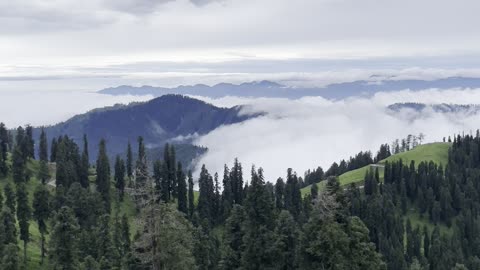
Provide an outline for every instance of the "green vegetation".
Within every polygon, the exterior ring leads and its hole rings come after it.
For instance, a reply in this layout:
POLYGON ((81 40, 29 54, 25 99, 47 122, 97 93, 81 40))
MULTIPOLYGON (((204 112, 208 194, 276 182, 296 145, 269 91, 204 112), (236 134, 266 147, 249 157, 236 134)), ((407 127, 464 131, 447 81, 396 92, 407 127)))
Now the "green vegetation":
MULTIPOLYGON (((417 167, 422 161, 432 161, 437 164, 447 165, 448 159, 448 150, 452 143, 443 143, 439 142, 437 143, 432 143, 420 145, 409 151, 398 153, 380 161, 376 164, 364 166, 364 167, 347 172, 338 176, 339 181, 341 186, 346 186, 352 183, 356 183, 363 182, 366 172, 371 169, 379 168, 380 178, 382 180, 384 171, 383 166, 386 161, 391 162, 397 161, 401 159, 403 163, 409 165, 411 161, 414 161, 417 167)), ((311 185, 301 188, 302 196, 310 194, 311 185)), ((316 183, 320 190, 325 186, 324 181, 316 183)))

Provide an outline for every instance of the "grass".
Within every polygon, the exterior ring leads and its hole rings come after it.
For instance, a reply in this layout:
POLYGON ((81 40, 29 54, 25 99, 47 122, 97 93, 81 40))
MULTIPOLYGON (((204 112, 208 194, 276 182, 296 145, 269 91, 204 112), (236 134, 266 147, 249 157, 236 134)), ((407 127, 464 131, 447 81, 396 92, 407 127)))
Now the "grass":
MULTIPOLYGON (((387 161, 392 162, 402 159, 403 163, 408 165, 413 160, 416 166, 423 161, 432 161, 438 164, 446 165, 448 161, 448 150, 451 144, 449 143, 431 143, 422 145, 416 147, 412 150, 393 155, 377 163, 381 165, 387 161)), ((338 177, 341 186, 345 186, 354 183, 359 183, 364 181, 364 177, 366 173, 373 165, 367 165, 367 166, 344 173, 338 177)), ((311 184, 301 190, 302 196, 310 194, 311 188, 311 184)), ((381 181, 382 180, 384 171, 383 167, 378 167, 381 181)), ((325 186, 324 181, 317 184, 320 190, 325 186)))

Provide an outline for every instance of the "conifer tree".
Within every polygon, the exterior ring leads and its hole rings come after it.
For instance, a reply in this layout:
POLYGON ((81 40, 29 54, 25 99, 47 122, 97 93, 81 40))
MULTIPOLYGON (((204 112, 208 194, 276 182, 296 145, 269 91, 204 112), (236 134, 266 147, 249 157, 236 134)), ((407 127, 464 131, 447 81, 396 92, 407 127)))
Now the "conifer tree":
POLYGON ((24 258, 24 263, 26 266, 27 260, 27 245, 30 240, 29 227, 29 222, 31 215, 31 211, 28 199, 28 195, 25 184, 22 183, 17 185, 17 217, 19 225, 20 231, 20 238, 23 242, 24 258))
POLYGON ((20 147, 18 145, 14 148, 12 156, 12 175, 15 183, 24 183, 26 180, 25 166, 25 162, 26 162, 21 151, 20 147))
POLYGON ((116 157, 114 168, 114 174, 115 186, 119 195, 120 201, 123 201, 125 186, 125 164, 123 160, 123 158, 122 160, 118 154, 116 157))
POLYGON ((47 136, 43 127, 42 127, 40 136, 39 145, 39 160, 41 161, 48 162, 48 147, 47 136))
POLYGON ((193 179, 191 171, 189 171, 188 174, 188 213, 190 217, 192 217, 195 209, 194 200, 194 189, 193 191, 194 186, 193 179))
POLYGON ((25 148, 26 152, 24 152, 27 158, 35 159, 35 152, 33 134, 33 130, 32 126, 28 125, 27 126, 25 130, 25 135, 24 140, 25 148))
POLYGON ((96 165, 97 176, 96 180, 97 190, 101 195, 105 205, 105 209, 108 213, 110 210, 110 167, 108 158, 106 150, 106 143, 104 139, 101 139, 99 146, 99 152, 96 165))
POLYGON ((50 212, 49 202, 50 200, 50 194, 47 188, 43 185, 38 185, 34 193, 33 202, 33 216, 37 223, 38 227, 41 237, 41 264, 43 264, 45 255, 45 234, 48 234, 47 227, 47 220, 49 216, 50 212))
POLYGON ((0 247, 3 245, 13 244, 17 247, 17 231, 15 218, 10 208, 6 207, 5 207, 0 214, 0 238, 2 241, 2 243, 0 243, 0 247))
POLYGON ((78 230, 78 223, 72 211, 69 207, 63 206, 65 207, 60 208, 58 212, 54 218, 51 236, 49 243, 50 249, 49 255, 51 266, 52 264, 53 269, 75 270, 78 262, 77 238, 78 230))
POLYGON ((48 166, 46 161, 42 160, 39 163, 39 168, 37 177, 41 182, 42 184, 46 184, 50 179, 50 174, 48 166))
POLYGON ((226 220, 230 214, 231 208, 232 210, 234 200, 233 195, 232 185, 229 173, 229 169, 225 163, 224 167, 223 182, 223 187, 221 199, 223 200, 221 202, 223 214, 223 219, 226 220))
POLYGON ((4 188, 5 198, 6 198, 5 203, 6 207, 8 207, 13 215, 15 215, 16 211, 16 198, 15 193, 10 183, 7 183, 4 188))
POLYGON ((50 162, 56 162, 57 146, 57 139, 55 138, 53 138, 51 143, 50 158, 50 162))
POLYGON ((135 177, 136 185, 139 187, 145 187, 148 177, 148 172, 147 161, 146 152, 143 140, 143 137, 138 137, 138 157, 136 163, 136 168, 135 177))
POLYGON ((244 238, 244 233, 243 226, 245 219, 245 214, 242 206, 238 205, 234 205, 232 209, 231 214, 228 218, 225 223, 224 235, 223 240, 223 247, 221 255, 220 265, 220 269, 228 270, 229 269, 240 269, 242 264, 241 258, 244 248, 243 240, 244 238))
POLYGON ((79 181, 82 187, 87 188, 89 185, 89 171, 90 163, 89 159, 88 142, 87 136, 84 133, 83 140, 83 151, 81 157, 81 163, 79 175, 79 181))
POLYGON ((130 141, 128 142, 127 151, 126 168, 127 177, 130 179, 132 178, 133 174, 133 157, 131 145, 130 141))
POLYGON ((245 201, 245 211, 246 215, 245 226, 245 234, 244 238, 245 248, 242 254, 242 267, 246 269, 264 269, 273 268, 275 260, 275 255, 271 248, 274 244, 274 235, 273 230, 275 225, 273 211, 273 201, 265 186, 263 175, 263 170, 260 168, 257 172, 252 166, 252 177, 245 201))
POLYGON ((178 161, 177 168, 177 172, 178 192, 178 210, 183 213, 188 214, 187 197, 187 187, 186 178, 184 173, 182 169, 182 164, 178 161))
POLYGON ((278 255, 278 258, 275 263, 275 269, 281 269, 290 270, 297 269, 298 265, 297 252, 298 254, 298 246, 297 244, 299 236, 299 231, 297 228, 298 226, 289 211, 283 210, 279 214, 275 230, 275 238, 276 236, 274 247, 275 247, 275 251, 278 255))

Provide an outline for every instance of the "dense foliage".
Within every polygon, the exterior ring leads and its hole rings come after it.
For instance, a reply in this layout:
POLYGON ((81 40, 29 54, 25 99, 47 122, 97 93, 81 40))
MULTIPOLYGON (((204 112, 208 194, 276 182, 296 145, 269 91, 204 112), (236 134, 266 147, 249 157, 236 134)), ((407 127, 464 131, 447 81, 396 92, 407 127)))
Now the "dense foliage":
POLYGON ((211 173, 203 165, 197 179, 179 163, 174 145, 165 145, 162 159, 149 162, 143 137, 137 140, 136 159, 131 144, 125 145, 125 156, 108 157, 107 140, 100 141, 95 165, 90 164, 87 137, 83 137, 82 151, 75 141, 66 136, 54 138, 49 151, 46 131, 40 134, 37 153, 30 127, 18 128, 13 135, 0 124, 0 173, 4 182, 0 198, 0 269, 18 269, 25 267, 36 269, 399 269, 480 269, 480 217, 480 135, 455 136, 449 152, 448 165, 429 162, 404 164, 401 160, 386 163, 381 173, 378 168, 367 172, 363 186, 341 187, 336 177, 342 171, 355 169, 391 156, 389 145, 382 145, 374 158, 370 152, 362 152, 325 173, 320 167, 306 173, 304 180, 291 169, 287 169, 285 178, 280 178, 273 184, 265 180, 262 168, 250 168, 248 177, 240 161, 235 159, 231 167, 225 165, 223 174, 211 173), (40 261, 32 268, 29 247, 32 243, 32 223, 40 234, 40 261), (314 183, 325 178, 325 187, 320 190, 316 184, 310 195, 302 197, 300 190, 306 183, 314 183), (35 190, 28 188, 32 181, 37 181, 35 190), (35 175, 31 172, 32 162, 37 165, 35 175), (125 209, 129 202, 134 209, 125 209), (199 191, 194 191, 195 182, 199 191))

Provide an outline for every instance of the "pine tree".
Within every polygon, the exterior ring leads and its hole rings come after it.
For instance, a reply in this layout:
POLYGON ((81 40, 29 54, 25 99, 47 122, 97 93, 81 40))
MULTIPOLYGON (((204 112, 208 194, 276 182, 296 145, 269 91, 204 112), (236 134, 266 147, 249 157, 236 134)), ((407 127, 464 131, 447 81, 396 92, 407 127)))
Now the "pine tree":
POLYGON ((128 178, 131 179, 133 175, 133 157, 131 145, 129 140, 128 144, 127 148, 127 152, 126 169, 126 170, 128 178))
POLYGON ((123 247, 123 253, 124 255, 129 251, 131 246, 130 233, 130 228, 128 220, 128 218, 125 214, 122 216, 121 225, 121 236, 123 247))
POLYGON ((89 178, 89 170, 90 164, 88 146, 88 142, 87 137, 84 133, 83 140, 83 151, 81 157, 81 163, 79 175, 79 181, 82 187, 86 188, 88 187, 90 183, 89 178))
POLYGON ((125 186, 125 164, 123 160, 123 158, 122 160, 118 154, 116 157, 114 168, 114 174, 115 186, 119 195, 120 201, 123 201, 125 186))
POLYGON ((45 234, 48 234, 47 227, 47 222, 50 212, 49 202, 50 200, 50 194, 47 188, 43 185, 38 185, 34 193, 33 202, 33 218, 37 221, 38 227, 41 237, 41 264, 43 264, 45 255, 45 234))
POLYGON ((201 219, 207 219, 211 225, 214 223, 214 186, 212 177, 209 173, 204 164, 201 169, 199 180, 199 196, 197 209, 201 219))
POLYGON ((244 237, 244 233, 243 226, 245 219, 245 214, 242 206, 238 205, 234 205, 232 209, 231 214, 228 218, 225 223, 224 235, 223 240, 223 246, 220 263, 220 269, 228 270, 229 269, 241 269, 242 262, 241 261, 241 254, 243 253, 244 247, 243 241, 244 237))
POLYGON ((2 211, 0 215, 0 239, 1 239, 3 243, 0 243, 0 247, 3 245, 14 244, 16 247, 17 243, 17 231, 15 218, 10 208, 6 207, 2 211))
POLYGON ((50 158, 50 162, 56 162, 57 148, 57 139, 55 138, 53 138, 51 144, 50 158))
POLYGON ((77 256, 78 250, 76 249, 77 245, 78 223, 71 209, 65 206, 58 211, 58 212, 54 218, 52 231, 49 243, 50 249, 49 256, 53 269, 73 270, 76 269, 78 258, 77 256))
POLYGON ((277 224, 275 230, 275 251, 278 255, 278 258, 275 263, 275 269, 293 270, 298 268, 298 262, 297 258, 298 248, 297 244, 299 236, 299 231, 297 228, 298 226, 289 211, 282 210, 278 217, 277 224))
POLYGON ((186 214, 188 214, 187 198, 187 187, 186 178, 184 173, 182 170, 182 165, 179 161, 177 167, 177 172, 178 192, 178 210, 186 214))
POLYGON ((195 209, 194 200, 194 189, 193 191, 194 186, 193 179, 191 171, 189 171, 188 174, 188 213, 190 217, 192 217, 195 209))
POLYGON ((148 177, 148 172, 147 161, 146 152, 143 140, 143 137, 139 137, 138 140, 138 157, 136 163, 136 168, 135 177, 136 185, 139 187, 145 187, 148 177))
POLYGON ((24 183, 26 180, 25 166, 26 162, 21 151, 20 147, 18 145, 14 148, 12 156, 12 175, 15 183, 24 183))
POLYGON ((48 147, 47 136, 43 127, 42 127, 40 136, 39 149, 39 160, 41 161, 48 162, 48 147))
POLYGON ((19 225, 20 231, 20 238, 23 242, 24 258, 24 263, 26 266, 27 260, 27 245, 30 240, 29 229, 29 222, 31 215, 31 211, 28 199, 28 195, 25 184, 21 184, 17 185, 17 217, 19 225))
POLYGON ((225 163, 224 168, 223 183, 222 200, 221 205, 222 203, 223 219, 226 220, 230 214, 231 210, 232 209, 234 200, 233 195, 232 185, 229 173, 229 169, 225 163))
POLYGON ((102 139, 99 145, 99 152, 96 165, 97 176, 96 180, 97 190, 102 196, 103 202, 104 200, 105 209, 108 213, 110 210, 110 167, 108 158, 106 150, 106 142, 102 139))
POLYGON ((6 207, 8 207, 13 214, 15 215, 16 211, 16 200, 15 193, 10 183, 7 183, 4 188, 5 197, 6 199, 5 203, 6 207))
POLYGON ((265 186, 263 175, 263 170, 260 168, 257 172, 253 166, 251 184, 248 189, 247 196, 245 200, 245 211, 246 215, 245 226, 245 234, 244 238, 245 248, 242 255, 242 266, 246 269, 260 269, 273 268, 275 260, 275 255, 270 248, 274 243, 274 235, 273 231, 274 227, 273 203, 272 199, 265 186))
POLYGON ((43 160, 42 159, 39 163, 39 168, 37 177, 41 182, 42 184, 46 184, 50 179, 50 174, 47 162, 43 160))
POLYGON ((23 149, 27 150, 23 153, 28 158, 35 159, 35 152, 33 134, 33 130, 32 126, 28 125, 27 124, 25 131, 25 135, 24 140, 25 148, 23 149))

